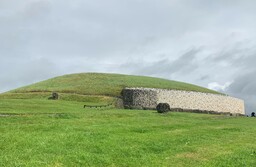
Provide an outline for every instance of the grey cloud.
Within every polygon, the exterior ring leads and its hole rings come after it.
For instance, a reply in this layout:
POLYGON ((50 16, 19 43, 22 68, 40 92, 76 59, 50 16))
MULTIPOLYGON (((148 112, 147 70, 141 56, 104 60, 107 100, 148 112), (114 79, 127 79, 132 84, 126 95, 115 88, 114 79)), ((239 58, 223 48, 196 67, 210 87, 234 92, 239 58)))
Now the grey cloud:
POLYGON ((204 75, 200 77, 199 76, 199 80, 201 80, 201 81, 209 79, 211 77, 208 75, 204 75))
POLYGON ((132 73, 137 74, 150 75, 154 76, 155 75, 159 75, 169 77, 174 74, 176 73, 183 74, 190 73, 197 69, 198 65, 196 59, 196 55, 199 51, 200 50, 193 49, 178 57, 176 60, 172 61, 166 58, 165 59, 159 58, 161 59, 157 61, 152 63, 143 62, 143 63, 138 60, 139 62, 132 63, 130 62, 121 65, 121 69, 122 68, 132 67, 134 69, 132 73))
MULTIPOLYGON (((126 55, 132 51, 136 52, 139 45, 143 45, 144 39, 152 37, 162 40, 166 38, 176 38, 189 31, 201 30, 209 24, 202 25, 216 16, 206 10, 199 11, 197 7, 194 3, 189 3, 185 6, 183 1, 165 1, 157 2, 153 0, 149 1, 118 1, 114 0, 110 1, 80 1, 75 1, 48 1, 37 1, 29 3, 17 14, 23 16, 19 24, 17 20, 11 19, 16 28, 16 40, 20 38, 16 43, 16 46, 21 46, 19 52, 26 50, 25 54, 33 56, 39 52, 44 56, 50 56, 66 58, 75 57, 99 58, 104 59, 107 55, 117 59, 121 55, 126 55), (208 17, 200 17, 206 13, 208 17)), ((13 44, 9 44, 6 50, 10 49, 13 44)), ((203 7, 208 7, 205 3, 203 7)), ((148 48, 142 48, 147 50, 148 48)))
POLYGON ((220 50, 211 60, 216 63, 226 61, 224 62, 228 62, 230 65, 242 67, 248 67, 248 63, 253 62, 253 60, 256 60, 255 53, 256 55, 256 48, 255 50, 256 43, 254 43, 250 44, 250 41, 246 40, 238 42, 232 44, 231 46, 227 46, 220 50))
POLYGON ((235 79, 226 92, 234 96, 239 97, 245 100, 246 109, 247 113, 248 114, 256 110, 256 96, 255 98, 256 90, 256 86, 255 88, 256 82, 256 78, 254 77, 256 73, 256 70, 253 71, 253 72, 242 74, 235 79))
MULTIPOLYGON (((254 76, 255 76, 256 72, 255 61, 256 63, 256 50, 255 48, 256 44, 252 43, 251 45, 249 41, 244 42, 243 40, 243 42, 235 43, 233 47, 228 48, 225 52, 221 51, 216 55, 219 55, 211 60, 211 61, 217 64, 220 63, 226 62, 227 64, 226 70, 230 71, 234 71, 234 73, 228 77, 233 81, 232 83, 225 92, 226 93, 245 100, 246 109, 247 113, 248 114, 256 109, 255 100, 256 89, 255 84, 256 86, 256 80, 254 76)), ((224 71, 224 72, 227 76, 227 72, 224 71)))
POLYGON ((22 59, 4 61, 0 62, 0 67, 1 73, 0 78, 1 82, 0 83, 1 91, 6 91, 11 88, 10 87, 14 88, 18 87, 22 85, 31 84, 31 83, 40 81, 43 78, 48 78, 53 77, 57 75, 60 75, 61 73, 58 68, 58 67, 48 60, 43 58, 37 58, 39 59, 27 60, 20 60, 22 59))
POLYGON ((256 82, 256 78, 254 77, 256 73, 256 70, 253 71, 253 72, 242 74, 235 79, 231 86, 230 86, 228 91, 233 94, 241 94, 242 96, 247 95, 252 96, 256 94, 256 86, 255 88, 256 82))

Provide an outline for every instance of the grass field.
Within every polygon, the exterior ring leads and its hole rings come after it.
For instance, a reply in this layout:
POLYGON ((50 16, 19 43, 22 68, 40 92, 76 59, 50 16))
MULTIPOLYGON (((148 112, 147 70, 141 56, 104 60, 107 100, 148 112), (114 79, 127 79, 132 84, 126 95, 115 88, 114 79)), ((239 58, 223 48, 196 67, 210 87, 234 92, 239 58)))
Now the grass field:
POLYGON ((7 167, 19 166, 17 167, 44 166, 52 167, 95 166, 169 166, 180 167, 185 166, 194 167, 202 166, 235 167, 249 167, 256 166, 256 119, 245 117, 233 117, 222 115, 214 115, 172 112, 165 114, 160 114, 152 110, 125 110, 116 108, 118 101, 116 97, 121 95, 121 90, 126 87, 145 87, 194 91, 210 93, 219 93, 214 91, 194 85, 157 78, 112 74, 83 73, 79 74, 65 75, 20 88, 0 95, 0 166, 7 167), (84 104, 97 106, 113 104, 103 109, 83 108, 84 104), (61 100, 48 100, 52 92, 58 92, 61 100))
POLYGON ((84 102, 60 100, 55 101, 40 98, 28 99, 12 99, 10 98, 0 99, 0 166, 6 167, 21 166, 68 166, 171 166, 187 166, 191 167, 196 166, 240 167, 242 166, 251 167, 256 166, 256 119, 244 117, 234 117, 215 115, 184 113, 177 113, 159 114, 155 111, 143 110, 125 110, 110 108, 102 110, 83 108, 84 102))

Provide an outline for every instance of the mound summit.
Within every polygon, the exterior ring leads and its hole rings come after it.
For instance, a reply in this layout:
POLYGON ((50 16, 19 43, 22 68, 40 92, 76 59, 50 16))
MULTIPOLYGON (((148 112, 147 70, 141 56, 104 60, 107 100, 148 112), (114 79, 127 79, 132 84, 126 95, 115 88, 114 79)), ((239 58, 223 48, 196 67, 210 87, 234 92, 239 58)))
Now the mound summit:
POLYGON ((143 76, 139 76, 118 74, 96 73, 80 73, 78 74, 71 74, 57 77, 40 82, 10 91, 12 93, 17 93, 40 92, 49 92, 70 93, 74 93, 84 95, 95 95, 112 96, 116 97, 121 95, 122 89, 127 88, 139 87, 144 88, 154 88, 175 90, 179 90, 200 92, 207 93, 220 94, 220 93, 212 90, 191 84, 175 81, 165 79, 143 76))

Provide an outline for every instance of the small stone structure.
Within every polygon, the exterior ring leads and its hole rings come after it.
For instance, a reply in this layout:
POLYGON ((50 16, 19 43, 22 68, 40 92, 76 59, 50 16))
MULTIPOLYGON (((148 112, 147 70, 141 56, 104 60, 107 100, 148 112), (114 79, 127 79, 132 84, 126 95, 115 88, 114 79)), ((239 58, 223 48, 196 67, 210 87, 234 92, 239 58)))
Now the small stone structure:
POLYGON ((156 106, 160 103, 168 103, 172 109, 183 111, 192 111, 212 113, 231 113, 241 115, 245 115, 244 105, 244 101, 242 100, 225 95, 207 93, 195 92, 191 91, 169 90, 165 89, 143 88, 125 88, 122 92, 124 108, 135 109, 156 109, 156 106))
POLYGON ((58 93, 54 92, 52 94, 52 99, 54 100, 58 100, 59 98, 59 97, 58 93))

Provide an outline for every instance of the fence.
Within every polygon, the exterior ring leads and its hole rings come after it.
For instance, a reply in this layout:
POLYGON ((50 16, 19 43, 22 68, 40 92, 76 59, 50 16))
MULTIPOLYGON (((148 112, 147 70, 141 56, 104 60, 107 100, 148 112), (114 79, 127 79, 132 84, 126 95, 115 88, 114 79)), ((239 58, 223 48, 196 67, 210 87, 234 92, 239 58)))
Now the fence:
POLYGON ((113 105, 113 103, 105 105, 99 105, 95 106, 91 105, 84 105, 84 108, 105 108, 113 105))

